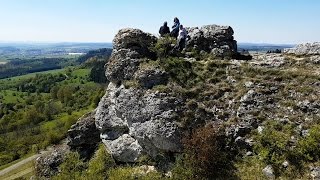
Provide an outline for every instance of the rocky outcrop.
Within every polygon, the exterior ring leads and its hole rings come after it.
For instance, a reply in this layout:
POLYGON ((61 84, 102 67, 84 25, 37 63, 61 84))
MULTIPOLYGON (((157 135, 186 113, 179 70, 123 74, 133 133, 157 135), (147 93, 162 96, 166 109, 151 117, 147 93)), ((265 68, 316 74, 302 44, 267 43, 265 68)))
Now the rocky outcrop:
POLYGON ((107 79, 112 82, 120 82, 124 80, 128 80, 132 79, 134 74, 139 68, 139 64, 145 59, 142 58, 150 58, 155 55, 149 50, 150 46, 156 42, 156 37, 150 34, 142 32, 141 30, 135 29, 131 29, 123 29, 118 32, 113 41, 113 51, 109 61, 106 66, 107 67, 106 74, 107 79))
POLYGON ((145 59, 149 59, 153 56, 149 48, 156 41, 155 37, 136 29, 125 29, 119 31, 114 40, 114 49, 107 67, 106 75, 110 82, 105 95, 101 100, 97 108, 95 116, 97 126, 101 133, 100 137, 112 155, 117 161, 124 162, 135 162, 144 154, 154 157, 161 152, 180 152, 181 148, 180 137, 180 130, 175 119, 178 113, 180 103, 179 99, 170 94, 153 91, 148 89, 160 84, 166 84, 168 79, 168 74, 160 68, 151 66, 145 67, 139 66, 145 59), (136 81, 141 88, 127 87, 123 84, 126 81, 136 81))
POLYGON ((282 54, 276 53, 267 53, 269 54, 263 53, 254 53, 253 56, 253 60, 249 62, 251 64, 258 67, 276 68, 283 66, 285 63, 285 58, 282 54))
POLYGON ((67 138, 67 143, 71 148, 73 150, 78 150, 81 155, 85 157, 90 155, 95 149, 99 143, 100 141, 100 134, 98 130, 95 125, 95 117, 94 119, 95 112, 92 112, 85 115, 78 120, 76 124, 73 125, 69 131, 68 129, 67 138))
POLYGON ((303 55, 307 56, 320 55, 320 42, 313 42, 315 43, 310 43, 300 44, 293 48, 289 48, 284 50, 285 55, 286 54, 290 54, 302 56, 303 55))
POLYGON ((234 32, 231 26, 226 26, 212 25, 208 25, 200 28, 196 27, 191 28, 187 28, 189 38, 186 44, 187 49, 188 48, 195 49, 201 51, 205 51, 219 57, 231 56, 237 53, 237 41, 235 41, 233 36, 234 32))
POLYGON ((151 156, 156 156, 159 151, 179 152, 181 147, 179 139, 179 129, 177 124, 173 121, 178 111, 177 107, 179 107, 179 100, 176 98, 164 93, 154 92, 150 90, 140 90, 132 88, 127 89, 122 85, 118 86, 114 83, 110 83, 106 94, 102 99, 97 109, 96 116, 96 124, 101 133, 101 137, 103 141, 109 149, 116 160, 124 162, 133 162, 137 160, 139 156, 145 153, 151 156), (120 154, 135 154, 132 156, 120 156, 120 154))
POLYGON ((62 145, 55 147, 53 151, 47 154, 45 154, 36 159, 35 164, 35 171, 38 178, 43 179, 49 179, 53 176, 57 174, 59 171, 59 166, 64 160, 67 153, 70 152, 69 147, 65 145, 62 145))

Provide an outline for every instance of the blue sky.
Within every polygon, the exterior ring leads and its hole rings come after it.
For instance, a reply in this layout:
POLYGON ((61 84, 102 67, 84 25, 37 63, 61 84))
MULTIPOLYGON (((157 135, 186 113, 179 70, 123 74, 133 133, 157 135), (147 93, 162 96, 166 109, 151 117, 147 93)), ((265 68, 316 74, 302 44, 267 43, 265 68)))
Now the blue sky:
POLYGON ((21 41, 72 42, 111 42, 115 34, 120 28, 129 27, 138 28, 155 34, 164 21, 168 21, 170 26, 174 17, 177 16, 185 26, 200 26, 210 24, 230 25, 234 28, 236 40, 240 42, 269 43, 298 43, 305 42, 320 41, 320 25, 319 21, 320 15, 320 1, 316 0, 108 0, 0 0, 0 41, 21 41))

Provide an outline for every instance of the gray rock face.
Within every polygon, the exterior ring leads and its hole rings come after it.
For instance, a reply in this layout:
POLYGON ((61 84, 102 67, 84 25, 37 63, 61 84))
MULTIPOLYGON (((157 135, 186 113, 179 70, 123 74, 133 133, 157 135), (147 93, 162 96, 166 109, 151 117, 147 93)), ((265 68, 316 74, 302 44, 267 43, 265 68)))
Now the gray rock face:
POLYGON ((112 54, 107 65, 106 72, 106 76, 109 81, 114 82, 120 82, 124 80, 128 80, 132 78, 134 74, 138 69, 139 65, 142 61, 143 56, 137 52, 133 50, 127 49, 122 49, 118 50, 113 50, 112 54))
POLYGON ((119 82, 123 80, 128 80, 132 78, 136 70, 138 70, 139 65, 143 58, 147 58, 153 55, 152 54, 149 49, 152 44, 156 43, 157 38, 150 34, 142 32, 141 30, 127 28, 129 29, 123 29, 118 32, 113 41, 113 51, 109 61, 107 65, 106 76, 109 81, 114 82, 119 82))
POLYGON ((262 67, 273 68, 277 68, 283 66, 285 63, 285 57, 281 54, 276 54, 278 53, 273 54, 273 53, 268 54, 262 53, 256 53, 254 54, 253 55, 253 60, 249 62, 251 64, 255 66, 262 67))
POLYGON ((188 34, 188 36, 191 38, 187 41, 186 46, 188 48, 193 48, 200 51, 202 50, 213 54, 214 55, 223 57, 226 56, 230 56, 237 52, 237 43, 234 39, 233 35, 234 33, 233 29, 229 26, 208 25, 200 28, 197 27, 193 28, 187 28, 188 34))
POLYGON ((96 110, 95 118, 96 120, 96 126, 100 132, 100 137, 113 157, 118 161, 123 162, 136 162, 140 156, 146 154, 154 157, 160 152, 181 152, 180 132, 180 128, 175 120, 180 110, 179 108, 181 103, 178 98, 166 93, 157 92, 149 89, 154 86, 167 83, 169 77, 167 73, 158 67, 141 67, 140 64, 146 59, 150 58, 149 46, 156 42, 156 37, 136 29, 123 29, 115 36, 113 53, 107 65, 106 72, 107 79, 111 82, 108 87, 105 95, 101 100, 96 110), (124 80, 137 81, 141 88, 130 88, 123 85, 124 80))
POLYGON ((111 152, 115 159, 122 162, 131 162, 137 160, 139 156, 145 153, 151 156, 156 156, 158 152, 162 151, 173 152, 178 152, 181 150, 180 135, 180 130, 174 120, 179 109, 178 109, 180 101, 176 98, 164 93, 154 92, 150 90, 139 90, 131 88, 127 89, 122 85, 118 86, 111 82, 108 87, 107 92, 100 102, 96 112, 96 125, 99 129, 101 133, 101 138, 111 152), (128 133, 130 136, 130 142, 136 140, 134 144, 136 147, 140 146, 143 148, 128 149, 128 143, 122 137, 128 133), (134 150, 136 151, 133 159, 125 158, 130 156, 121 156, 118 154, 132 154, 134 150), (116 151, 120 149, 122 151, 116 151))
POLYGON ((151 88, 157 85, 166 84, 167 84, 169 77, 168 73, 163 70, 159 69, 161 68, 148 67, 137 72, 134 77, 142 87, 149 88, 151 88))
POLYGON ((59 172, 59 169, 58 168, 61 163, 63 163, 65 156, 69 151, 69 147, 67 146, 61 146, 63 147, 55 148, 55 150, 49 154, 46 154, 36 159, 35 168, 35 169, 37 176, 38 177, 42 179, 51 179, 49 178, 55 175, 59 172))
POLYGON ((125 49, 138 50, 141 54, 145 54, 148 53, 148 48, 150 45, 151 44, 156 42, 157 38, 154 36, 148 33, 146 33, 138 29, 135 29, 128 28, 124 29, 121 29, 116 35, 113 41, 113 49, 119 50, 121 49, 125 49))
POLYGON ((284 50, 285 55, 286 54, 303 55, 320 55, 320 42, 313 42, 315 43, 310 43, 300 44, 293 48, 288 48, 284 50))
POLYGON ((114 140, 103 140, 103 143, 107 146, 113 157, 114 158, 119 161, 124 162, 136 162, 142 154, 143 149, 142 148, 136 139, 127 134, 125 134, 114 140))

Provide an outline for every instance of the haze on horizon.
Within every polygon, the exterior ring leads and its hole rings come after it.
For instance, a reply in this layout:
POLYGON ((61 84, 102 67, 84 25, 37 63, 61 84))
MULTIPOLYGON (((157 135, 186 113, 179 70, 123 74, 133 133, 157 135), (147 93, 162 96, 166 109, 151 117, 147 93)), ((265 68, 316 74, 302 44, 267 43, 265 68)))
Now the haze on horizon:
POLYGON ((235 32, 235 38, 238 42, 261 43, 294 44, 298 43, 320 41, 320 23, 317 22, 317 17, 320 17, 320 1, 310 0, 247 0, 243 1, 235 0, 206 0, 186 1, 180 0, 176 1, 164 0, 159 1, 143 0, 136 1, 130 0, 104 1, 106 0, 93 0, 89 1, 85 0, 27 0, 0 0, 0 41, 13 42, 11 41, 50 42, 111 42, 114 36, 119 29, 127 27, 138 28, 150 33, 157 34, 159 28, 166 20, 171 27, 173 18, 177 16, 185 26, 200 26, 210 24, 228 25, 232 26, 235 32))

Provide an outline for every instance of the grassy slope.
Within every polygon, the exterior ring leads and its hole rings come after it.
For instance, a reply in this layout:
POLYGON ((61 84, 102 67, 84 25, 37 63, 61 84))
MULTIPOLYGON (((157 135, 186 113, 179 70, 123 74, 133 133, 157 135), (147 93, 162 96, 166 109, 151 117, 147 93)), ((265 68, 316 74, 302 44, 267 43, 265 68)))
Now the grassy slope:
POLYGON ((34 169, 34 161, 29 161, 29 162, 8 173, 7 173, 2 176, 0 176, 0 179, 7 180, 11 179, 15 179, 19 178, 30 179, 34 174, 35 176, 34 169))

